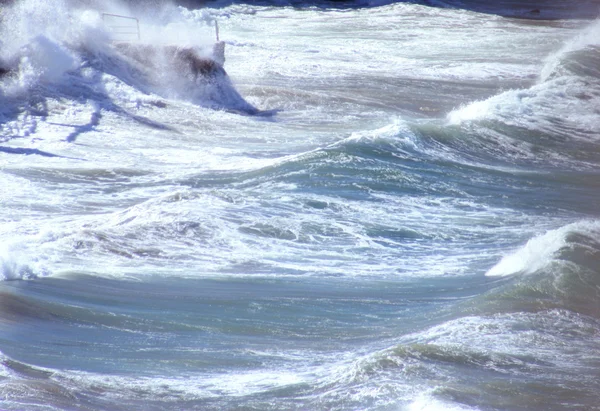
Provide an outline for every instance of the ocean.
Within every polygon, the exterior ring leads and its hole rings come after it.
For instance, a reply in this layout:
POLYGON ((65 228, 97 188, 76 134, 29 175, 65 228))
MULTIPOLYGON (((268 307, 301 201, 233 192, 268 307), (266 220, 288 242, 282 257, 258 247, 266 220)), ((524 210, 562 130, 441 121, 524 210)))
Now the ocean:
POLYGON ((0 410, 451 410, 600 410, 600 3, 596 1, 436 1, 262 2, 148 3, 20 0, 0 6, 0 410), (201 74, 189 72, 179 54, 160 54, 166 47, 198 53, 201 74), (225 45, 224 68, 207 62, 217 37, 225 45), (137 58, 125 52, 122 44, 145 44, 137 58))

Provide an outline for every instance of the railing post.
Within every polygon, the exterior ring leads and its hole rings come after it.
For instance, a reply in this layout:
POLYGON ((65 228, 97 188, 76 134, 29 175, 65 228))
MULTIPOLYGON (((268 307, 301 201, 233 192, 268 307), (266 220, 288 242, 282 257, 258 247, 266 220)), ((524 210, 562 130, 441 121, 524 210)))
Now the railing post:
MULTIPOLYGON (((139 19, 138 18, 114 14, 108 13, 102 13, 102 18, 104 23, 111 31, 114 34, 122 36, 136 36, 138 41, 141 40, 141 35, 139 19), (110 25, 110 21, 107 21, 107 17, 110 17, 118 19, 110 25), (127 21, 131 22, 131 25, 120 25, 119 21, 120 22, 124 22, 127 21), (134 27, 132 20, 136 21, 134 27)), ((128 38, 128 40, 132 38, 128 38)))

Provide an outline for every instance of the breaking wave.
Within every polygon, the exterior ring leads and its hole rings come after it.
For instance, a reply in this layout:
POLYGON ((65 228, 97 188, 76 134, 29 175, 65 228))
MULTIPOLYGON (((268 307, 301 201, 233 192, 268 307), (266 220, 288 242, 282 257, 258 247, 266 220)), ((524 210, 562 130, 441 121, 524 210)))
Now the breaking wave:
POLYGON ((49 100, 62 99, 80 102, 82 99, 94 102, 96 114, 87 126, 90 130, 97 125, 101 110, 113 112, 136 119, 130 108, 135 101, 153 101, 158 109, 166 104, 160 99, 173 99, 184 100, 203 107, 252 114, 258 112, 237 91, 221 64, 224 43, 214 43, 214 35, 210 26, 211 17, 205 16, 205 28, 201 36, 197 29, 202 23, 198 17, 186 24, 182 9, 173 8, 161 16, 163 25, 153 24, 152 16, 140 17, 140 40, 124 38, 114 33, 103 18, 102 11, 111 8, 109 4, 102 9, 73 7, 65 1, 50 3, 35 0, 19 1, 3 10, 0 51, 0 98, 3 104, 0 110, 0 120, 4 136, 20 137, 30 135, 35 131, 37 123, 47 115, 49 100), (164 23, 169 19, 174 19, 173 24, 164 23))

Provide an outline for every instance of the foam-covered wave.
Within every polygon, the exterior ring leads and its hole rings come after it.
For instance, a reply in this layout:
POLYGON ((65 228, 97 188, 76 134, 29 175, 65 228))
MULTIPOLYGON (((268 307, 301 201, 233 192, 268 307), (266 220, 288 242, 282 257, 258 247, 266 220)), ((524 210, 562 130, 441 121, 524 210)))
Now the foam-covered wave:
POLYGON ((597 120, 600 103, 600 44, 597 39, 600 38, 600 22, 595 22, 574 40, 565 45, 560 51, 550 57, 540 73, 540 80, 530 88, 507 91, 484 100, 474 102, 449 113, 447 117, 451 125, 459 125, 468 130, 476 128, 478 134, 497 141, 506 140, 502 144, 516 158, 526 158, 533 161, 537 158, 551 163, 559 164, 568 161, 579 167, 585 167, 585 162, 589 161, 596 165, 599 160, 599 146, 600 124, 597 120))
MULTIPOLYGON (((213 52, 214 33, 205 32, 200 36, 196 29, 202 22, 197 19, 191 22, 177 9, 147 22, 141 15, 142 44, 132 40, 128 48, 118 47, 117 41, 123 42, 103 20, 101 12, 115 7, 107 4, 101 9, 75 7, 64 1, 52 5, 34 0, 25 0, 3 10, 2 24, 2 47, 0 51, 0 97, 3 101, 0 117, 4 134, 13 134, 15 130, 29 129, 24 135, 30 135, 37 127, 28 127, 26 120, 42 121, 49 113, 49 100, 64 98, 80 103, 82 99, 93 101, 99 110, 126 113, 124 106, 149 94, 171 99, 185 100, 201 106, 253 114, 258 111, 239 94, 213 52), (191 43, 192 34, 197 35, 191 43)), ((89 124, 90 129, 97 125, 96 121, 89 124)))
POLYGON ((507 276, 521 274, 520 279, 501 291, 488 295, 489 300, 484 306, 499 304, 527 309, 554 308, 564 308, 594 316, 598 315, 597 308, 600 301, 600 270, 600 223, 595 220, 575 223, 553 230, 532 239, 520 249, 504 257, 485 274, 489 276, 507 276))
MULTIPOLYGON (((203 269, 189 275, 241 274, 288 275, 386 276, 401 270, 403 276, 432 276, 464 274, 475 260, 481 259, 480 252, 468 244, 474 238, 488 237, 480 226, 496 215, 506 215, 511 210, 479 202, 462 191, 463 187, 439 178, 449 171, 447 161, 428 164, 423 172, 426 150, 422 141, 405 121, 395 120, 389 125, 373 130, 357 132, 335 143, 295 155, 240 162, 236 157, 217 161, 215 165, 202 164, 169 182, 181 188, 149 195, 146 186, 150 176, 130 185, 131 171, 63 169, 27 173, 30 179, 72 184, 84 182, 96 186, 101 181, 100 194, 141 189, 145 194, 115 211, 87 218, 84 224, 60 224, 64 232, 57 233, 57 243, 48 246, 68 257, 74 269, 89 259, 101 261, 105 271, 115 274, 144 263, 160 269, 176 261, 187 266, 202 264, 203 269), (446 247, 451 240, 456 248, 450 255, 423 258, 434 247, 446 247), (326 262, 322 260, 324 244, 328 246, 326 262), (430 212, 436 216, 432 221, 426 217, 430 212)), ((101 195, 89 201, 108 202, 113 210, 114 202, 101 195)), ((460 171, 466 183, 472 175, 460 171)), ((88 262, 85 271, 96 271, 88 262)))
MULTIPOLYGON (((25 406, 35 409, 49 403, 62 404, 67 408, 72 406, 74 398, 92 408, 113 409, 140 409, 145 407, 148 401, 166 408, 179 407, 183 398, 187 404, 192 404, 195 409, 201 404, 203 409, 217 409, 210 406, 210 400, 225 396, 241 397, 302 382, 302 377, 283 370, 273 370, 261 373, 251 372, 216 377, 208 375, 185 375, 173 378, 163 377, 96 374, 78 371, 58 371, 48 368, 30 365, 10 358, 0 353, 0 377, 11 378, 0 384, 3 394, 8 398, 15 396, 19 398, 15 403, 9 400, 3 401, 3 405, 11 409, 21 409, 25 406), (91 398, 85 393, 103 391, 103 398, 91 398), (118 402, 121 406, 114 408, 112 401, 118 402)), ((48 409, 65 409, 56 407, 48 409)))
POLYGON ((577 249, 585 249, 596 254, 600 252, 600 221, 585 221, 568 225, 555 230, 551 230, 528 241, 524 246, 513 253, 506 256, 485 274, 489 276, 502 276, 518 274, 531 274, 548 267, 558 260, 562 260, 569 255, 578 256, 577 249))
POLYGON ((561 75, 576 74, 585 75, 586 72, 578 72, 577 66, 584 67, 591 71, 587 72, 597 78, 599 69, 597 64, 592 61, 587 61, 583 60, 582 64, 578 64, 577 54, 574 55, 575 58, 568 58, 572 53, 583 52, 600 45, 600 20, 596 20, 584 29, 576 36, 564 44, 562 48, 548 57, 544 66, 540 74, 540 81, 544 82, 553 77, 557 77, 561 75))
MULTIPOLYGON (((501 404, 507 409, 521 409, 532 399, 522 395, 510 395, 515 379, 521 384, 548 387, 545 396, 536 400, 544 409, 553 409, 558 399, 566 403, 593 405, 598 399, 596 385, 580 387, 581 370, 587 363, 598 361, 598 319, 560 309, 552 309, 533 313, 500 313, 479 316, 467 315, 400 337, 392 346, 359 356, 352 361, 343 361, 323 367, 315 383, 321 392, 320 398, 323 403, 341 401, 351 404, 377 399, 380 406, 394 404, 395 408, 408 411, 437 409, 444 410, 468 410, 491 409, 501 404), (561 397, 561 389, 567 386, 572 390, 567 397, 561 397), (430 379, 436 380, 435 388, 431 388, 430 379), (392 398, 402 398, 403 402, 394 402, 392 398), (344 396, 348 391, 353 393, 352 397, 344 396)), ((588 367, 587 377, 593 377, 594 371, 588 367)))
MULTIPOLYGON (((581 386, 579 382, 581 367, 590 362, 598 361, 598 320, 563 310, 550 310, 536 313, 499 314, 488 316, 469 316, 446 322, 440 325, 406 337, 397 345, 367 358, 360 367, 372 375, 384 374, 390 376, 399 373, 414 381, 430 378, 434 375, 439 384, 435 390, 428 391, 424 397, 451 403, 458 404, 475 409, 489 409, 500 406, 507 409, 520 409, 531 399, 523 395, 510 395, 510 384, 517 380, 526 386, 531 384, 545 387, 543 399, 538 397, 537 405, 545 409, 555 409, 556 402, 584 404, 583 408, 592 406, 599 400, 594 386, 581 386), (561 396, 561 390, 566 386, 573 390, 567 397, 561 396), (482 383, 474 382, 469 376, 474 374, 479 375, 482 383), (480 400, 483 392, 487 400, 480 400)), ((595 373, 591 371, 585 374, 590 377, 595 373)))
POLYGON ((0 281, 28 279, 31 279, 50 274, 43 257, 37 255, 32 255, 32 250, 23 243, 19 241, 10 243, 6 242, 0 246, 0 281))

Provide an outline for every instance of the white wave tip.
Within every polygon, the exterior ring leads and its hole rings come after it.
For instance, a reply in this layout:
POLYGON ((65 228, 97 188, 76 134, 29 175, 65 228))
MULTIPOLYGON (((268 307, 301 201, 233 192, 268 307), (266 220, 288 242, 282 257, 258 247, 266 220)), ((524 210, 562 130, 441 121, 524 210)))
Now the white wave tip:
POLYGON ((486 272, 485 276, 506 276, 520 273, 525 274, 530 274, 543 268, 551 262, 555 253, 565 246, 566 242, 565 237, 565 228, 549 231, 544 234, 540 235, 529 240, 524 246, 513 253, 502 258, 496 265, 486 272))

